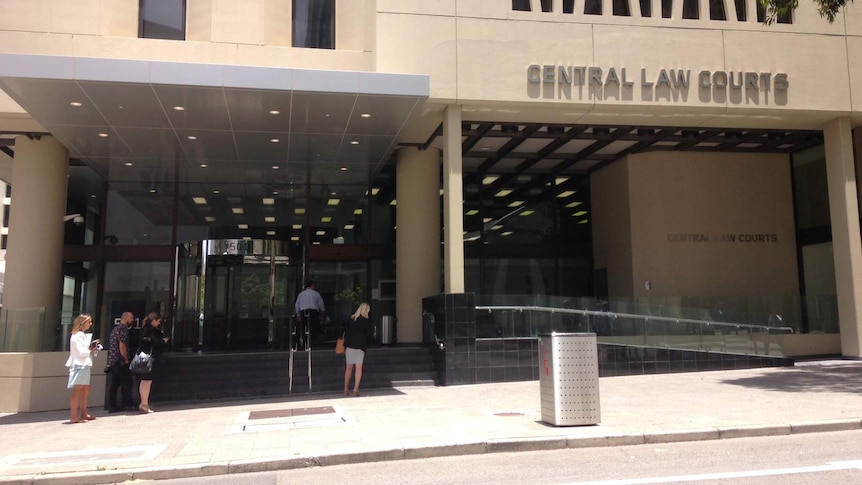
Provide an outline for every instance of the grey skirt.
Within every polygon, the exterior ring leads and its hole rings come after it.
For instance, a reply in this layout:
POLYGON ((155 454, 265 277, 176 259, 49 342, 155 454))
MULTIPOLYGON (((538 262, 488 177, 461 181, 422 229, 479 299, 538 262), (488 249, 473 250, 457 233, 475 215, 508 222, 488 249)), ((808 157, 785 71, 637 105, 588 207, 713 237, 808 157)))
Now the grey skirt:
POLYGON ((351 348, 347 347, 345 352, 346 362, 347 365, 363 364, 365 352, 363 350, 351 348))

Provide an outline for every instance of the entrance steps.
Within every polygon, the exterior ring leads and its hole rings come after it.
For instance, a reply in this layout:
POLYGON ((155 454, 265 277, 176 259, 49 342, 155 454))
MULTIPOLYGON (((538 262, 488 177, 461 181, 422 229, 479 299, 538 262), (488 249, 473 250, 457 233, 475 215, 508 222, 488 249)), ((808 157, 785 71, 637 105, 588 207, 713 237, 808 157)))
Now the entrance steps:
MULTIPOLYGON (((151 400, 157 402, 195 401, 218 399, 287 396, 290 383, 288 374, 289 351, 271 351, 267 352, 222 353, 165 353, 156 364, 151 400)), ((436 376, 430 347, 402 344, 392 346, 369 348, 366 354, 360 390, 416 386, 434 386, 436 376)), ((334 392, 342 391, 345 365, 344 356, 335 354, 333 343, 324 350, 312 351, 312 385, 309 389, 307 366, 307 352, 295 352, 292 394, 334 392)))

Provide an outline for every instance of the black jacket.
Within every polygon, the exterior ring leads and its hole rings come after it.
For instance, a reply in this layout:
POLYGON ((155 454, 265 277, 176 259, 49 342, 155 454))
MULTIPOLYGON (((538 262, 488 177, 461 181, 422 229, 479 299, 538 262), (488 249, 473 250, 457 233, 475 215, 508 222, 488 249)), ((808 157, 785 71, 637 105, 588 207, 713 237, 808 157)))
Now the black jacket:
POLYGON ((345 334, 345 346, 350 348, 363 350, 363 351, 367 349, 367 344, 370 331, 370 323, 368 318, 360 316, 355 321, 350 319, 345 334))

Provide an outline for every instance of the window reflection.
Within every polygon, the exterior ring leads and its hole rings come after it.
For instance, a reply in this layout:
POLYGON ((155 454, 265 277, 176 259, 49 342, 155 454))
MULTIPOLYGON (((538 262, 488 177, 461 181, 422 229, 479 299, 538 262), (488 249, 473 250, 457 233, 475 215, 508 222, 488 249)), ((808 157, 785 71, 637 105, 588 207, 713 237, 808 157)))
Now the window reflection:
POLYGON ((334 0, 293 0, 293 47, 335 49, 334 26, 335 22, 334 7, 334 0))
POLYGON ((140 26, 139 36, 142 38, 180 40, 185 40, 185 18, 186 4, 185 0, 140 0, 139 6, 140 26))

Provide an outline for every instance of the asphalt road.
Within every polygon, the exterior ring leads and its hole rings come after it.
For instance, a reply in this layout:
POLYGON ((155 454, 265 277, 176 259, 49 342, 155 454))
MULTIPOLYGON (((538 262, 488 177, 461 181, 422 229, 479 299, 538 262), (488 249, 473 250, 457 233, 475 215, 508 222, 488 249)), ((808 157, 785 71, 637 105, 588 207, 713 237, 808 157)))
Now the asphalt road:
POLYGON ((759 438, 747 438, 648 445, 533 452, 491 454, 372 463, 259 473, 159 481, 158 485, 256 485, 279 484, 330 485, 334 483, 361 484, 433 484, 584 485, 687 484, 710 485, 722 484, 761 485, 841 484, 862 483, 862 430, 759 438))

